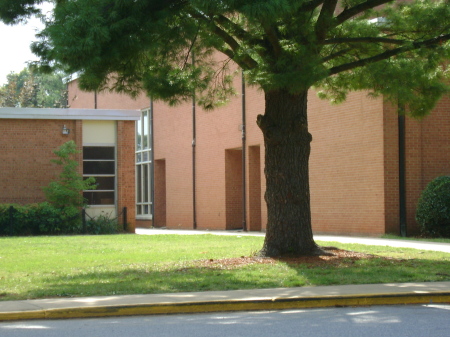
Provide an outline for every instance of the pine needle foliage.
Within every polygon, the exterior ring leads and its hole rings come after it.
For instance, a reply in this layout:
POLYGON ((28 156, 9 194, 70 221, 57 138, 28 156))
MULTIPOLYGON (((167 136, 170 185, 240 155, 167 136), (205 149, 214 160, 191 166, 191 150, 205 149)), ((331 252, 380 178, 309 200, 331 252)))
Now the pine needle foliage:
MULTIPOLYGON (((197 103, 207 110, 225 103, 234 92, 233 77, 242 69, 247 83, 262 89, 265 99, 265 111, 257 117, 257 124, 264 135, 267 218, 265 242, 261 252, 261 256, 310 255, 323 253, 312 238, 308 170, 311 136, 308 131, 307 104, 308 89, 315 88, 321 97, 337 102, 342 102, 350 91, 364 90, 373 96, 382 96, 411 116, 422 117, 431 111, 440 97, 449 92, 450 24, 450 0, 132 0, 55 0, 53 13, 45 19, 45 27, 31 49, 41 57, 40 69, 59 67, 69 73, 79 73, 79 86, 87 90, 113 90, 134 96, 144 91, 151 97, 173 105, 196 98, 197 103)), ((32 14, 41 0, 3 0, 0 7, 0 19, 6 22, 16 22, 32 14)))
MULTIPOLYGON (((266 91, 284 89, 294 94, 313 87, 320 89, 320 96, 338 102, 345 100, 347 93, 353 90, 369 90, 373 96, 383 95, 386 99, 407 107, 407 112, 416 117, 429 113, 439 98, 449 90, 447 83, 449 72, 445 64, 449 58, 450 18, 449 0, 420 0, 406 1, 384 0, 229 0, 212 1, 200 0, 75 0, 57 0, 52 16, 46 18, 46 28, 38 34, 32 50, 42 58, 41 67, 63 66, 67 71, 80 73, 80 85, 88 90, 109 89, 136 95, 143 90, 153 97, 174 104, 187 100, 196 92, 199 103, 208 109, 223 104, 233 92, 231 79, 236 73, 230 65, 230 60, 244 70, 248 82, 266 91), (212 55, 217 51, 224 56, 219 60, 212 55), (191 62, 194 54, 196 63, 191 62)), ((6 0, 0 5, 0 19, 8 23, 13 23, 37 12, 36 5, 44 1, 32 0, 6 0)))

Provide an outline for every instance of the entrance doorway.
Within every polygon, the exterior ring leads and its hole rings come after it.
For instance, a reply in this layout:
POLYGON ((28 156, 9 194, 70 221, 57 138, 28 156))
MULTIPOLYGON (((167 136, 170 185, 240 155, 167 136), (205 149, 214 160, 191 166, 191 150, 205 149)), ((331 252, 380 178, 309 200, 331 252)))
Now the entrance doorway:
POLYGON ((243 221, 242 217, 243 211, 243 200, 242 193, 243 195, 242 172, 242 149, 229 149, 225 151, 225 169, 226 215, 226 230, 237 229, 243 229, 243 221))

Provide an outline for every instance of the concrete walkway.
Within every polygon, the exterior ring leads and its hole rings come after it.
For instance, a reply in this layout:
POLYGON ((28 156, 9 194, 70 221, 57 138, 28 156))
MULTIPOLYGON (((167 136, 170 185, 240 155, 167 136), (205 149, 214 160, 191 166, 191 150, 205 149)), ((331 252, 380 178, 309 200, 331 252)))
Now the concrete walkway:
MULTIPOLYGON (((443 252, 450 253, 450 243, 445 243, 429 242, 413 240, 390 239, 346 236, 314 235, 314 239, 318 241, 365 244, 368 245, 387 246, 403 248, 410 248, 424 250, 440 251, 443 252)), ((266 234, 262 232, 245 232, 241 230, 224 231, 190 230, 155 229, 154 229, 136 228, 136 234, 145 235, 177 234, 182 235, 210 234, 219 235, 239 235, 262 236, 266 234)))
MULTIPOLYGON (((421 283, 400 283, 309 287, 200 292, 161 294, 66 298, 13 301, 0 301, 0 321, 35 319, 51 319, 137 315, 211 312, 224 311, 262 310, 346 306, 363 306, 372 305, 450 303, 450 282, 425 282, 421 283)), ((368 238, 325 236, 316 236, 315 240, 403 247, 450 252, 450 244, 426 243, 417 241, 368 238)), ((136 233, 149 235, 164 234, 185 234, 250 235, 264 235, 264 233, 248 233, 236 231, 182 231, 151 229, 138 229, 136 233)))

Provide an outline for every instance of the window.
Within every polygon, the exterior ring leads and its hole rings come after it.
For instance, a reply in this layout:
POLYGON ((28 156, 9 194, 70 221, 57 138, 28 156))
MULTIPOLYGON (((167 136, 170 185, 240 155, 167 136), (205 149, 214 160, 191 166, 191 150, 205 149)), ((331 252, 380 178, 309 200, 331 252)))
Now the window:
POLYGON ((151 121, 150 117, 151 111, 148 109, 142 111, 140 120, 136 124, 136 214, 138 218, 145 219, 152 219, 151 209, 152 203, 151 197, 152 185, 152 161, 151 126, 151 121))
POLYGON ((97 188, 94 190, 84 191, 83 195, 88 201, 89 205, 115 205, 115 146, 83 146, 83 177, 95 177, 97 188))

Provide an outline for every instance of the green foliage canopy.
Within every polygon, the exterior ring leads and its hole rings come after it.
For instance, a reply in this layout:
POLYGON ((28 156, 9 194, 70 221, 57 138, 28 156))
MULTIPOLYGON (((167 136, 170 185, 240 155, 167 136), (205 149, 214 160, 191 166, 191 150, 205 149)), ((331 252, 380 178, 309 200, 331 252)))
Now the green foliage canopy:
MULTIPOLYGON (((407 1, 385 0, 149 0, 56 0, 53 16, 46 18, 46 27, 38 36, 39 40, 33 46, 33 51, 42 57, 42 67, 64 66, 68 72, 79 72, 81 87, 92 90, 107 87, 119 91, 135 94, 144 89, 152 97, 174 103, 188 99, 196 89, 200 104, 208 108, 225 101, 232 90, 230 77, 233 73, 229 66, 231 60, 244 70, 248 82, 268 91, 282 89, 295 94, 313 87, 321 88, 320 95, 338 102, 344 100, 350 90, 368 90, 407 107, 412 115, 421 116, 429 112, 441 95, 448 91, 445 81, 449 72, 444 62, 449 59, 450 7, 448 0, 419 0, 407 1), (216 50, 226 56, 219 60, 211 55, 216 50), (191 53, 195 53, 195 66, 191 61, 191 53)), ((0 7, 0 18, 5 22, 13 22, 35 13, 38 0, 5 0, 0 7)))
POLYGON ((64 74, 60 72, 55 72, 44 74, 34 71, 28 67, 17 73, 10 73, 7 77, 7 83, 0 87, 0 107, 36 107, 43 108, 66 107, 67 103, 67 94, 65 78, 64 74))

